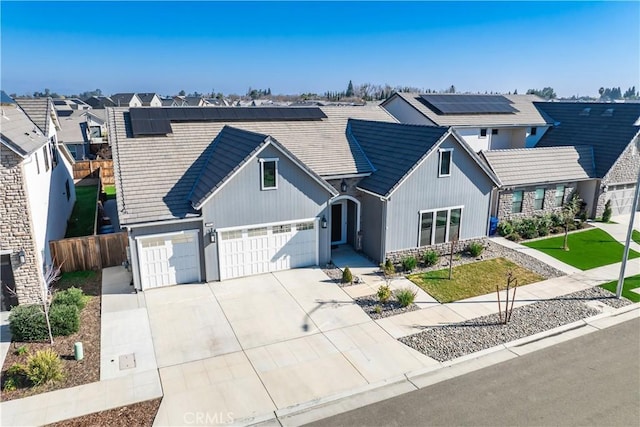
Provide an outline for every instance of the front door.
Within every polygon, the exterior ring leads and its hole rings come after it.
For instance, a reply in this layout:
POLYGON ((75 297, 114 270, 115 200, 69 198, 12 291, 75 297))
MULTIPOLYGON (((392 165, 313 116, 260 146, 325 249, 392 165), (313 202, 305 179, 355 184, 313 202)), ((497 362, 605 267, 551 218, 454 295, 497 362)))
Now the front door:
POLYGON ((342 244, 346 243, 346 202, 347 201, 343 200, 331 205, 331 243, 335 245, 338 244, 342 244))

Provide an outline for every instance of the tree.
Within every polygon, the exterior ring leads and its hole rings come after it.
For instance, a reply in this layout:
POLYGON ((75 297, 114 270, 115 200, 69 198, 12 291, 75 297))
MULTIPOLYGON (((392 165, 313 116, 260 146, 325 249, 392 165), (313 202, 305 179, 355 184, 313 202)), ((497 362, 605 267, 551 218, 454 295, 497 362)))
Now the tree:
POLYGON ((602 97, 603 96, 605 91, 604 87, 600 87, 599 92, 600 97, 602 97))
POLYGON ((354 95, 354 89, 352 81, 350 80, 348 84, 348 87, 346 93, 345 92, 346 97, 353 97, 354 95))
POLYGON ((545 99, 555 99, 557 96, 553 88, 551 87, 545 87, 541 90, 535 89, 530 89, 525 93, 529 94, 533 94, 536 95, 545 99))
POLYGON ((574 222, 576 216, 581 206, 582 201, 575 192, 571 197, 565 204, 562 208, 561 215, 564 225, 565 234, 564 237, 563 249, 566 251, 569 251, 568 240, 568 234, 569 228, 574 222))
POLYGON ((185 96, 186 94, 185 90, 179 90, 181 91, 177 94, 180 96, 185 96))
POLYGON ((454 84, 453 86, 452 84, 448 90, 448 93, 454 94, 456 91, 454 84))
POLYGON ((518 93, 517 89, 515 89, 513 93, 515 95, 519 94, 518 93))

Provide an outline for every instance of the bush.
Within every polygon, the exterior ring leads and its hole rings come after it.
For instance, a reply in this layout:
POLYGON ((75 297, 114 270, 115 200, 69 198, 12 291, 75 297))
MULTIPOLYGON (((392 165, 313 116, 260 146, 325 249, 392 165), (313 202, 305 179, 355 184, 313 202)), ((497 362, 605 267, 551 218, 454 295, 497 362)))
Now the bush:
POLYGON ((425 266, 429 267, 434 265, 437 264, 439 257, 438 253, 435 251, 429 250, 423 254, 423 261, 425 265, 425 266))
POLYGON ((27 377, 35 386, 47 383, 51 381, 61 381, 64 377, 62 370, 62 362, 58 355, 51 349, 44 349, 46 350, 37 351, 34 355, 30 355, 27 360, 26 371, 27 377))
POLYGON ((467 251, 470 253, 472 257, 476 257, 480 256, 484 249, 484 248, 481 243, 475 242, 471 242, 467 247, 467 251))
POLYGON ((63 291, 59 291, 55 293, 52 303, 52 305, 72 305, 77 306, 78 310, 82 310, 85 307, 89 297, 85 295, 81 289, 75 287, 71 287, 63 291))
POLYGON ((505 237, 513 233, 513 227, 510 221, 506 220, 500 222, 497 227, 497 231, 499 235, 505 237))
POLYGON ((556 213, 552 213, 550 216, 551 224, 551 228, 554 229, 558 229, 559 227, 563 227, 564 223, 562 216, 556 213))
POLYGON ((64 305, 58 304, 56 305, 52 305, 49 312, 49 317, 53 336, 67 336, 77 332, 79 329, 79 311, 76 305, 64 305))
POLYGON ((390 299, 392 295, 392 291, 390 287, 387 285, 382 285, 378 288, 377 295, 378 298, 381 303, 385 303, 390 299))
POLYGON ((353 277, 349 267, 345 267, 345 268, 342 275, 342 283, 352 283, 353 279, 353 277))
POLYGON ((382 267, 383 271, 385 275, 391 275, 395 274, 395 267, 391 260, 390 259, 386 259, 386 260, 382 267))
POLYGON ((24 355, 28 353, 28 347, 25 345, 18 347, 15 352, 16 355, 24 355))
POLYGON ((402 307, 406 307, 413 303, 418 292, 412 290, 408 288, 403 288, 396 291, 395 294, 396 298, 401 306, 402 307))
POLYGON ((405 258, 402 261, 403 270, 406 271, 411 271, 416 268, 417 262, 416 257, 410 256, 405 258))
POLYGON ((27 370, 26 366, 21 364, 15 363, 6 371, 4 383, 3 388, 4 391, 12 391, 18 388, 26 387, 28 385, 27 376, 27 370))
POLYGON ((611 201, 609 200, 605 203, 605 207, 602 216, 602 221, 606 223, 607 223, 611 220, 612 212, 611 205, 611 201))
POLYGON ((9 316, 10 330, 13 338, 17 341, 42 341, 48 339, 48 334, 45 316, 41 306, 37 305, 19 305, 12 308, 9 316))

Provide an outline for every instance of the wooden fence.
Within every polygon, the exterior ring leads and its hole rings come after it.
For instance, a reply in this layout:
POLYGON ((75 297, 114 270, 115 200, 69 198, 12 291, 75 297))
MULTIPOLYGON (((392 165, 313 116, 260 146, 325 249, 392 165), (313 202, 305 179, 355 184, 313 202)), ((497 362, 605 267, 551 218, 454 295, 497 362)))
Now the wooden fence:
MULTIPOLYGON (((87 160, 85 161, 77 161, 73 166, 73 171, 74 179, 82 179, 90 177, 93 178, 98 178, 99 170, 106 169, 111 171, 109 175, 105 176, 113 176, 113 160, 87 160)), ((106 182, 105 185, 109 185, 106 182)))
POLYGON ((61 265, 61 272, 69 272, 87 270, 97 270, 107 267, 120 265, 127 260, 128 232, 97 235, 64 239, 50 242, 51 255, 55 265, 61 265))

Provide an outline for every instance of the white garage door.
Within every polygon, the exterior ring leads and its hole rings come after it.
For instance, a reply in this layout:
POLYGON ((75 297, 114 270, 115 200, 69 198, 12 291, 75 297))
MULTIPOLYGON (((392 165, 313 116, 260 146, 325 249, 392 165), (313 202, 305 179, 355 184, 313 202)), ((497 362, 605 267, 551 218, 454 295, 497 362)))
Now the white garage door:
POLYGON ((317 238, 317 225, 315 220, 306 220, 292 223, 273 225, 250 226, 242 229, 222 230, 218 231, 220 271, 220 280, 307 266, 317 264, 318 243, 317 238))
POLYGON ((198 230, 190 230, 184 232, 150 236, 137 238, 142 290, 157 287, 185 283, 200 282, 200 260, 198 246, 198 230))
POLYGON ((635 184, 629 184, 613 185, 609 187, 609 199, 611 202, 612 216, 631 213, 632 204, 635 191, 635 184))

